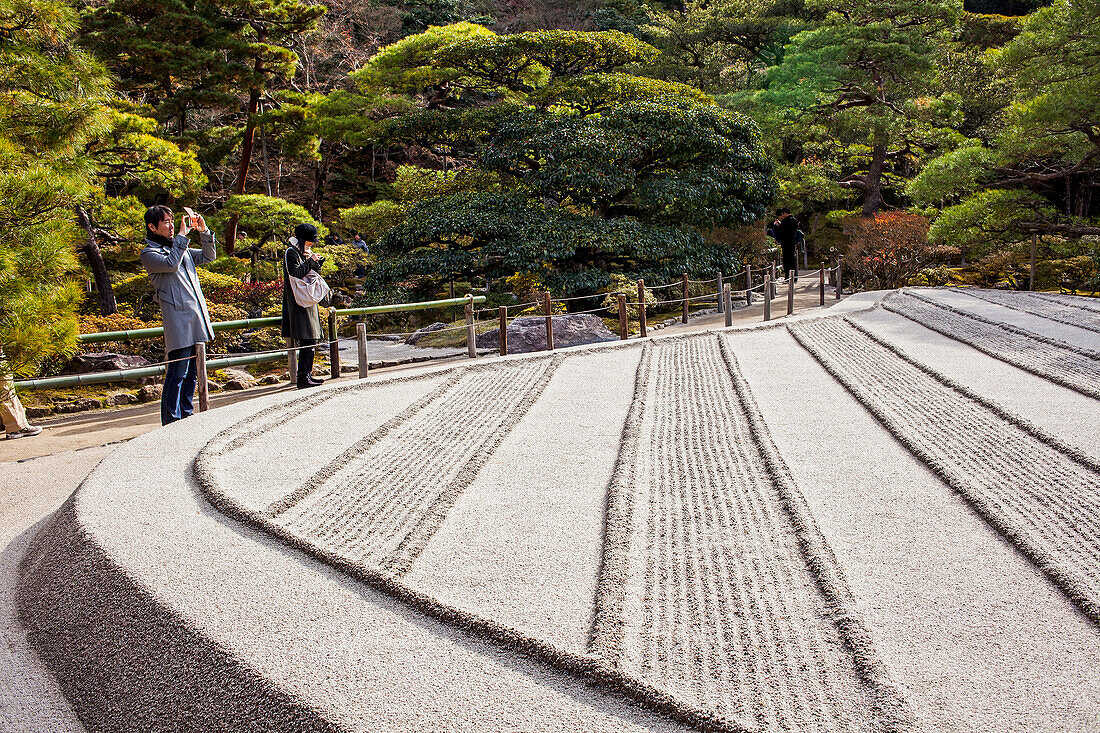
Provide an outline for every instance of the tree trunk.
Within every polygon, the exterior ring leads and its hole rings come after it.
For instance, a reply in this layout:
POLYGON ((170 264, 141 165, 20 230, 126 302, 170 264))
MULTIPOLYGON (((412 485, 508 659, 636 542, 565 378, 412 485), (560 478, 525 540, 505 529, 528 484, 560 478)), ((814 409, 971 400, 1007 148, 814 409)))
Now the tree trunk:
POLYGON ((326 188, 327 177, 331 164, 331 156, 325 149, 325 144, 323 140, 320 147, 321 158, 314 169, 314 175, 315 181, 314 190, 309 209, 311 215, 316 221, 321 221, 321 207, 326 188))
POLYGON ((86 233, 85 244, 81 249, 85 252, 92 270, 98 292, 100 314, 105 316, 118 313, 118 309, 109 274, 96 239, 89 215, 83 207, 77 206, 76 210, 78 221, 86 233))
POLYGON ((862 216, 869 217, 877 213, 883 205, 882 188, 882 176, 885 164, 887 147, 876 134, 873 146, 873 151, 871 165, 864 179, 866 186, 863 192, 862 216))
MULTIPOLYGON (((252 87, 249 91, 249 99, 248 112, 242 145, 241 156, 236 185, 234 190, 235 194, 244 194, 254 144, 255 126, 255 119, 262 90, 258 87, 252 87)), ((237 229, 238 217, 231 216, 227 225, 225 240, 225 251, 229 254, 233 254, 237 229)), ((254 64, 255 78, 260 79, 263 72, 262 59, 257 57, 254 64)), ((261 43, 265 40, 261 33, 257 38, 261 43)))

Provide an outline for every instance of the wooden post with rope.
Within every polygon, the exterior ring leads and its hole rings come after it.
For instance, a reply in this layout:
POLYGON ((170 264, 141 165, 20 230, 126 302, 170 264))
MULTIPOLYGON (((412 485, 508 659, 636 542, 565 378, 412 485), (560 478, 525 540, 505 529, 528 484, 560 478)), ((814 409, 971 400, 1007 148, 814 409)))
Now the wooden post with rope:
POLYGON ((208 378, 206 356, 206 344, 200 341, 195 344, 196 373, 197 377, 198 407, 200 412, 206 412, 209 408, 209 397, 208 378))
POLYGON ((745 264, 745 276, 746 306, 752 306, 752 271, 751 264, 745 264))
POLYGON ((467 294, 467 302, 464 307, 466 324, 468 353, 469 358, 477 358, 476 343, 476 332, 474 320, 473 305, 472 295, 467 294))
POLYGON ((291 338, 287 338, 286 343, 288 351, 288 368, 289 378, 291 382, 295 382, 297 373, 297 353, 295 340, 291 338))
POLYGON ((688 273, 684 272, 682 276, 682 323, 687 325, 689 316, 689 278, 688 273))
POLYGON ((795 278, 793 274, 796 271, 792 271, 788 273, 787 284, 788 284, 787 301, 787 315, 792 315, 794 311, 795 282, 795 278))
POLYGON ((836 280, 835 299, 840 301, 842 292, 842 257, 837 259, 836 272, 836 280))
POLYGON ((499 352, 500 356, 508 356, 508 338, 507 334, 508 318, 506 306, 499 306, 499 352))
POLYGON ((645 290, 644 279, 637 280, 638 290, 639 316, 640 336, 643 338, 647 336, 647 327, 645 303, 645 290))
POLYGON ((365 323, 359 322, 356 326, 357 350, 359 379, 367 378, 369 371, 369 367, 367 347, 366 330, 365 323))
POLYGON ((717 289, 716 293, 718 302, 717 308, 719 313, 725 312, 725 302, 723 294, 724 292, 724 273, 719 270, 717 280, 717 289))
POLYGON ((1029 281, 1029 291, 1035 291, 1035 273, 1037 254, 1038 234, 1033 232, 1031 240, 1030 260, 1029 281))
POLYGON ((622 293, 617 293, 617 301, 619 321, 620 340, 627 340, 629 335, 628 330, 628 315, 626 303, 626 296, 622 293))
POLYGON ((548 290, 544 295, 544 303, 545 323, 547 350, 554 350, 553 324, 552 321, 552 309, 551 294, 548 290))
POLYGON ((764 289, 763 319, 765 322, 770 321, 771 315, 772 283, 770 273, 765 273, 764 278, 764 289))
POLYGON ((819 273, 819 305, 823 307, 825 304, 825 263, 822 261, 819 273))
POLYGON ((732 327, 732 304, 730 283, 723 284, 722 301, 724 305, 725 321, 725 327, 732 327))
POLYGON ((329 349, 330 367, 330 375, 332 379, 336 379, 340 377, 341 370, 339 348, 339 341, 337 331, 337 316, 335 308, 330 308, 328 315, 328 322, 330 341, 329 349))

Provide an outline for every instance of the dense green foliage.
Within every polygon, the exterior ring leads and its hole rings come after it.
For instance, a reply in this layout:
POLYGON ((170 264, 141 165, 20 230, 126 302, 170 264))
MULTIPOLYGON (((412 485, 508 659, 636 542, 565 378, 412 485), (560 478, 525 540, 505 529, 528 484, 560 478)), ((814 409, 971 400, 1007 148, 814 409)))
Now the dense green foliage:
MULTIPOLYGON (((331 0, 322 6, 302 0, 88 0, 74 8, 62 0, 0 0, 0 343, 9 367, 28 374, 48 355, 72 348, 77 309, 128 318, 149 304, 131 297, 144 233, 141 211, 152 203, 197 206, 221 232, 223 253, 242 231, 238 260, 223 257, 210 268, 238 279, 276 277, 272 260, 298 221, 310 220, 348 241, 358 231, 370 251, 329 242, 328 274, 349 292, 364 284, 372 301, 438 295, 447 280, 492 282, 492 290, 546 287, 563 294, 594 294, 629 276, 672 280, 685 270, 706 277, 764 254, 763 223, 772 206, 789 206, 803 223, 814 259, 846 253, 858 285, 881 286, 956 279, 963 264, 981 271, 981 283, 1021 285, 1032 238, 1038 239, 1041 282, 1100 282, 1100 0, 682 0, 331 0), (81 296, 81 281, 95 281, 94 293, 81 296), (116 302, 111 284, 127 282, 116 302)), ((256 303, 230 301, 249 287, 220 287, 223 309, 255 310, 256 303)))

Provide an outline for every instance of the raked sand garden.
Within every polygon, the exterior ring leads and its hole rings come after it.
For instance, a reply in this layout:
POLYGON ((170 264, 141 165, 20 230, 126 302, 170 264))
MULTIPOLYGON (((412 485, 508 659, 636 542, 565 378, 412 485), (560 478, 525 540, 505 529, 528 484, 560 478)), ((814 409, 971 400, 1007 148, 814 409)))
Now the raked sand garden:
POLYGON ((779 319, 771 324, 493 359, 235 404, 150 432, 113 451, 34 537, 22 564, 16 601, 28 638, 88 731, 233 730, 308 731, 1100 731, 1100 303, 1072 296, 950 289, 907 289, 852 297, 819 317, 779 319))

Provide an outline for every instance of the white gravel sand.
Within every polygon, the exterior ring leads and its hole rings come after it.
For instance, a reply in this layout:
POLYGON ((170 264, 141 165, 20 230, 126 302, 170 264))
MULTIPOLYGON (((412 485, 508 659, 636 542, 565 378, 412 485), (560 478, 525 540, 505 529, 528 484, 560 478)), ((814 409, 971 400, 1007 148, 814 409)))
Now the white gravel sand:
POLYGON ((587 651, 602 545, 604 522, 604 495, 618 451, 623 425, 633 394, 636 368, 642 349, 604 350, 567 359, 555 373, 541 398, 514 428, 452 508, 450 514, 406 576, 405 581, 446 603, 488 617, 580 655, 587 651))
POLYGON ((225 517, 200 498, 189 476, 191 458, 212 435, 258 410, 286 399, 281 395, 196 416, 130 441, 92 473, 73 504, 33 546, 21 594, 23 619, 67 695, 99 731, 175 730, 183 719, 189 728, 220 728, 227 720, 251 720, 256 730, 440 731, 485 730, 568 731, 678 730, 665 718, 460 630, 435 621, 262 534, 225 517))
POLYGON ((238 499, 251 508, 262 509, 285 496, 309 479, 317 469, 333 460, 364 435, 374 430, 407 408, 425 393, 439 386, 445 377, 436 376, 415 380, 399 380, 355 390, 330 389, 317 395, 303 394, 296 400, 285 403, 263 423, 263 440, 252 440, 225 450, 214 464, 220 479, 235 486, 238 499))
POLYGON ((1001 361, 987 357, 964 344, 925 328, 905 318, 880 309, 854 315, 855 321, 900 348, 906 353, 955 381, 1028 420, 1052 435, 1094 457, 1100 458, 1100 432, 1095 429, 1100 423, 1100 401, 1048 381, 1001 361))
MULTIPOLYGON (((912 707, 923 731, 1094 731, 1100 728, 1100 632, 1065 595, 1076 587, 1081 609, 1093 601, 1093 467, 1004 414, 942 381, 972 382, 1013 411, 1080 405, 1085 399, 981 355, 883 313, 856 321, 919 352, 935 347, 946 376, 918 370, 853 326, 794 318, 742 333, 661 339, 635 344, 481 362, 406 380, 279 395, 216 410, 144 435, 111 453, 28 546, 16 600, 29 639, 91 730, 222 729, 246 720, 251 731, 491 730, 568 731, 680 730, 672 720, 721 722, 725 730, 865 731, 877 715, 912 707), (827 362, 948 480, 979 492, 985 520, 896 440, 806 350, 822 345, 831 350, 827 362), (1009 543, 987 523, 1001 516, 1009 528, 1026 524, 1029 506, 1049 516, 1009 543), (291 444, 316 436, 313 465, 282 471, 291 444), (1035 396, 980 385, 982 374, 1042 387, 1035 396), (1045 576, 1017 548, 1049 558, 1045 576), (909 703, 886 709, 892 681, 909 703), (324 429, 338 422, 355 425, 345 435, 324 429), (799 330, 806 348, 787 334, 786 322, 799 330)), ((1043 416, 1033 421, 1052 434, 1072 433, 1084 418, 1043 416)), ((999 317, 1043 319, 969 298, 999 317)), ((901 713, 878 718, 878 729, 907 730, 901 713)), ((869 293, 833 313, 866 307, 882 295, 869 293)))
POLYGON ((1057 322, 1036 315, 1005 307, 968 294, 966 288, 944 288, 930 289, 920 288, 913 290, 923 296, 934 300, 995 321, 1009 324, 1028 331, 1094 351, 1100 350, 1100 334, 1071 325, 1057 322))
POLYGON ((792 339, 782 332, 763 332, 730 338, 775 441, 843 568, 892 678, 900 684, 926 731, 1095 731, 1100 721, 1100 635, 1092 624, 1022 556, 904 448, 792 339))

